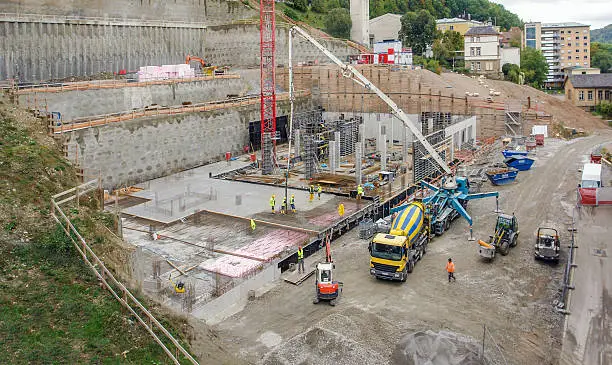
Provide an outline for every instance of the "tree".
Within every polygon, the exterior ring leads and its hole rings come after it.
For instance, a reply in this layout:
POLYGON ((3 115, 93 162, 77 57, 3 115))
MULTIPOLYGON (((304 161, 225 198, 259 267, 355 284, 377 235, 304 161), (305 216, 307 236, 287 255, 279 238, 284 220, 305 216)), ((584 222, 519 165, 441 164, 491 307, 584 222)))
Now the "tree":
POLYGON ((404 45, 412 48, 414 55, 421 55, 425 52, 427 45, 433 44, 436 32, 436 22, 434 17, 426 10, 420 10, 417 12, 407 12, 401 19, 401 28, 399 33, 399 37, 404 45))
POLYGON ((505 80, 506 80, 519 84, 523 83, 520 79, 521 71, 519 65, 507 63, 503 65, 502 70, 505 80))
POLYGON ((308 9, 308 0, 293 0, 293 7, 298 10, 304 12, 306 12, 308 9))
POLYGON ((591 44, 591 66, 594 67, 600 68, 602 73, 612 72, 612 44, 599 43, 595 42, 591 44))
POLYGON ((327 8, 327 4, 326 0, 312 0, 311 9, 313 11, 319 13, 325 13, 327 8))
POLYGON ((447 31, 445 32, 437 32, 436 38, 432 47, 434 58, 440 61, 445 65, 449 65, 456 53, 456 51, 463 50, 464 46, 464 38, 459 32, 453 31, 447 31))
POLYGON ((532 48, 524 48, 521 53, 521 69, 525 75, 525 82, 526 82, 535 87, 541 87, 546 79, 548 71, 548 65, 541 51, 536 50, 532 48))
POLYGON ((349 39, 350 35, 350 32, 352 24, 350 14, 348 10, 344 8, 335 8, 330 10, 327 14, 325 18, 325 26, 328 33, 336 37, 349 39))

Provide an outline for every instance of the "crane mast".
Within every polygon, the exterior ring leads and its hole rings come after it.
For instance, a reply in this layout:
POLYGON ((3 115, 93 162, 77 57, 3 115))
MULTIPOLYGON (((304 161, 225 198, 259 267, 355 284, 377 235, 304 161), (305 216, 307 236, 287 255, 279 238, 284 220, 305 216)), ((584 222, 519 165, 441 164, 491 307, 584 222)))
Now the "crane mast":
POLYGON ((261 140, 262 162, 262 174, 269 174, 273 173, 274 167, 274 162, 276 127, 276 117, 275 70, 276 66, 275 61, 275 4, 274 0, 260 0, 260 47, 261 61, 260 65, 261 77, 261 140))

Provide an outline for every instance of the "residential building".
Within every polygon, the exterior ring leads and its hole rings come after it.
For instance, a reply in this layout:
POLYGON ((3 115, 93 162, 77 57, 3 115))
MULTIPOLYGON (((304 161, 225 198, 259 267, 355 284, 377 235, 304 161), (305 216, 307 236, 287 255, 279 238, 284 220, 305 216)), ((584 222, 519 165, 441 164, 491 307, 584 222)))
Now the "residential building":
POLYGON ((523 42, 523 46, 536 49, 541 50, 547 61, 549 68, 548 76, 544 84, 548 87, 562 87, 564 80, 564 75, 563 68, 571 66, 575 66, 590 67, 590 26, 578 23, 571 22, 565 23, 535 23, 525 23, 523 42))
POLYGON ((517 27, 511 27, 510 31, 505 32, 501 32, 500 41, 501 46, 504 48, 512 47, 511 42, 515 41, 519 43, 515 46, 520 46, 520 45, 522 41, 522 32, 521 28, 517 27))
POLYGON ((601 74, 601 70, 598 68, 589 67, 575 66, 569 66, 571 67, 567 67, 563 68, 564 74, 564 79, 568 79, 566 78, 573 75, 597 74, 601 74))
MULTIPOLYGON (((482 26, 491 25, 490 20, 488 23, 475 20, 472 20, 470 14, 466 14, 467 19, 461 18, 445 18, 436 20, 436 24, 437 30, 442 32, 449 31, 458 31, 463 37, 470 28, 475 27, 482 26)), ((493 28, 499 32, 501 28, 498 26, 493 26, 493 28)))
POLYGON ((469 19, 455 18, 444 18, 436 20, 436 26, 439 31, 458 31, 463 37, 470 28, 484 26, 485 24, 479 21, 469 19))
POLYGON ((387 42, 399 40, 399 32, 401 28, 401 15, 388 13, 369 20, 369 40, 370 48, 373 48, 374 43, 387 42))
POLYGON ((350 14, 352 23, 350 35, 352 40, 367 46, 369 43, 369 37, 370 33, 369 26, 369 0, 350 0, 350 14))
POLYGON ((566 99, 574 105, 582 108, 588 111, 592 110, 603 101, 612 101, 612 73, 606 73, 602 74, 584 74, 572 75, 568 77, 565 83, 565 91, 566 99))
POLYGON ((493 76, 498 76, 501 71, 501 57, 499 39, 499 34, 492 25, 474 27, 470 28, 464 35, 464 44, 465 66, 469 68, 472 72, 480 74, 485 74, 493 76))

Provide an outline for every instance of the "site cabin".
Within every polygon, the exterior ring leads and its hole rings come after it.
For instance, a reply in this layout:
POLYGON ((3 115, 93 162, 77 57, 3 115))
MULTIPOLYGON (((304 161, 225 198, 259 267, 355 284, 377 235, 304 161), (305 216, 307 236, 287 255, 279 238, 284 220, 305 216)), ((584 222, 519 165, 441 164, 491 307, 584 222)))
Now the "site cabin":
POLYGON ((584 165, 582 175, 581 184, 581 188, 597 188, 601 187, 601 175, 602 165, 597 163, 588 163, 584 165))
POLYGON ((580 203, 583 205, 597 205, 597 190, 602 187, 601 179, 601 175, 602 165, 594 163, 588 163, 584 164, 581 181, 578 189, 580 197, 580 203))

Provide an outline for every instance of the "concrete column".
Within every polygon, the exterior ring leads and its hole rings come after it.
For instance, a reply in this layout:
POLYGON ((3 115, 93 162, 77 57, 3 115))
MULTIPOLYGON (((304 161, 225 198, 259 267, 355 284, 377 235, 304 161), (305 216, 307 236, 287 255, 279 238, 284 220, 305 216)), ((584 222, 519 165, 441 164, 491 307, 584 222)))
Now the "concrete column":
POLYGON ((362 180, 362 167, 363 149, 363 145, 361 142, 357 142, 356 144, 355 142, 355 170, 356 184, 361 184, 362 180))
MULTIPOLYGON (((386 170, 387 168, 386 159, 387 161, 387 144, 385 143, 381 143, 382 150, 381 148, 380 152, 381 160, 380 165, 382 171, 386 170)), ((383 141, 386 141, 386 134, 382 134, 381 137, 383 141)))
POLYGON ((294 156, 296 157, 301 155, 301 134, 299 129, 295 129, 294 131, 293 140, 294 152, 294 156))

